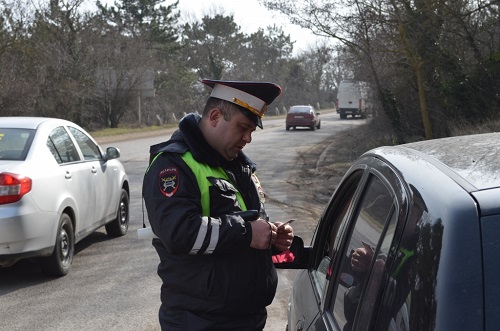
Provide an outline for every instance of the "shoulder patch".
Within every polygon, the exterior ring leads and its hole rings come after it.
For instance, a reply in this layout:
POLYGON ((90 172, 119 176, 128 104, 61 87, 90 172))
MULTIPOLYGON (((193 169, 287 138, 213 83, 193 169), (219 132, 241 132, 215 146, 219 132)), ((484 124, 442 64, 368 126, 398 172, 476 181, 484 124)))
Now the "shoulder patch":
POLYGON ((179 184, 179 179, 178 168, 174 167, 162 169, 159 173, 158 178, 158 183, 160 191, 164 196, 169 197, 173 196, 176 192, 179 184))
POLYGON ((261 203, 265 203, 265 193, 260 182, 255 173, 253 173, 251 177, 254 184, 257 190, 259 197, 261 203))

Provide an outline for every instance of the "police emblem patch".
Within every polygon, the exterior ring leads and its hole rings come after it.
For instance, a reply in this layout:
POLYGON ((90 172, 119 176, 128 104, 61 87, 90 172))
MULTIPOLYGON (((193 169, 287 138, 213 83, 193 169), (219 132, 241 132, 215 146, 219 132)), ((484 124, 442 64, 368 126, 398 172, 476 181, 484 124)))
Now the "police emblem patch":
POLYGON ((257 190, 259 197, 261 203, 265 203, 265 193, 260 182, 255 173, 253 173, 251 177, 257 190))
POLYGON ((161 192, 164 196, 169 197, 173 196, 177 190, 179 184, 179 180, 178 171, 176 167, 166 168, 159 172, 158 180, 159 188, 161 192))

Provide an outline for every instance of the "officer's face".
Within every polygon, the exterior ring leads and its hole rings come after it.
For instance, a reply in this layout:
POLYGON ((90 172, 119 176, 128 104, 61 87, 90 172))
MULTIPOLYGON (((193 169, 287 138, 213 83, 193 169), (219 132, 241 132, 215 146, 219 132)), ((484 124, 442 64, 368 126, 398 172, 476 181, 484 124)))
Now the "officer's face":
POLYGON ((231 160, 237 157, 238 153, 242 150, 245 145, 250 143, 252 139, 251 135, 256 130, 256 125, 249 118, 239 111, 236 111, 232 113, 229 121, 224 120, 222 114, 218 119, 216 127, 216 133, 215 146, 213 146, 226 160, 231 160))

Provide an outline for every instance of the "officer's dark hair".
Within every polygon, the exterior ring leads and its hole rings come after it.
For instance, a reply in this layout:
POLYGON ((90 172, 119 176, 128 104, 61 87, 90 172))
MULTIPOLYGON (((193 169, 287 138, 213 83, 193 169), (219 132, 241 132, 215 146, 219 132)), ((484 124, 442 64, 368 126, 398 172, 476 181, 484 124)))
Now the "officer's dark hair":
POLYGON ((223 115, 224 121, 228 121, 232 118, 231 117, 234 112, 239 111, 239 106, 227 101, 220 99, 212 97, 210 97, 207 101, 205 107, 203 111, 203 117, 208 117, 209 112, 214 108, 216 108, 220 109, 223 115))

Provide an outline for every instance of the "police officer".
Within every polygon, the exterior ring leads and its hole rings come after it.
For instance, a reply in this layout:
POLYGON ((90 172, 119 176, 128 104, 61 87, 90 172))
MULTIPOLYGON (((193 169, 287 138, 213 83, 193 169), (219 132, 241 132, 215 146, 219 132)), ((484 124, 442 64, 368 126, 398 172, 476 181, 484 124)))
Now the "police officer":
POLYGON ((196 113, 187 114, 179 123, 179 128, 168 141, 152 146, 150 150, 150 164, 144 177, 143 195, 151 227, 157 237, 152 241, 160 259, 158 273, 162 280, 159 320, 162 330, 263 330, 267 317, 266 308, 273 300, 277 285, 277 275, 271 258, 273 254, 289 249, 293 239, 293 230, 289 224, 270 223, 264 208, 264 195, 263 190, 255 174, 256 166, 241 150, 251 141, 251 135, 258 125, 262 129, 262 118, 268 106, 281 92, 281 88, 274 83, 202 80, 212 91, 201 116, 196 113))

